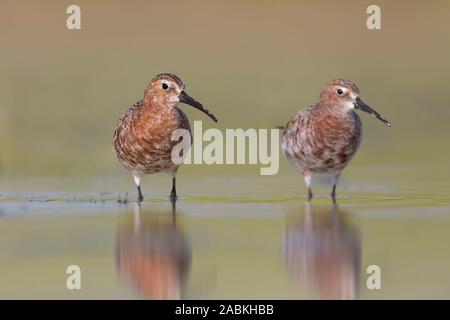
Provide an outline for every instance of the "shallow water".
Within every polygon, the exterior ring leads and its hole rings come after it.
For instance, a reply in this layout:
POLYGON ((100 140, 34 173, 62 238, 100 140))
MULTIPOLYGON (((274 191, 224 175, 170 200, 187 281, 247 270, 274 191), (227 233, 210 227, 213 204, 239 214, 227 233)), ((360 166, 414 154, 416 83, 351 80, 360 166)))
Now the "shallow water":
MULTIPOLYGON (((201 299, 205 298, 336 299, 450 298, 450 250, 450 200, 442 188, 420 191, 412 186, 401 188, 380 184, 353 184, 343 179, 337 205, 333 205, 327 194, 326 181, 316 183, 317 195, 309 206, 302 194, 304 187, 298 179, 292 180, 298 187, 291 189, 289 179, 285 180, 290 192, 259 185, 249 178, 219 196, 209 186, 201 197, 189 177, 179 184, 186 195, 182 195, 173 209, 161 187, 139 207, 133 200, 134 192, 126 198, 118 193, 35 192, 2 189, 0 200, 0 298, 60 298, 69 299, 92 298, 134 298, 153 299, 162 298, 201 299), (75 264, 81 267, 81 290, 67 290, 66 285, 66 267, 75 264), (366 283, 368 276, 366 270, 372 264, 381 268, 381 289, 368 290, 366 283), (193 190, 183 190, 187 180, 193 190)), ((205 179, 201 182, 208 187, 213 179, 205 179)), ((271 184, 277 186, 278 177, 271 184)))

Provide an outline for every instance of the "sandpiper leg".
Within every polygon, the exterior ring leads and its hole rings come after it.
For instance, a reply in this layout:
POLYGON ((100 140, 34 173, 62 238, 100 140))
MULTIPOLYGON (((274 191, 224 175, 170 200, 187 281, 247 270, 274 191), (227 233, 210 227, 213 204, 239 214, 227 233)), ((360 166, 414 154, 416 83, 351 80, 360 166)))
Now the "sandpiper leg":
POLYGON ((138 194, 138 202, 142 202, 144 198, 143 197, 141 190, 140 183, 141 179, 141 175, 136 173, 132 174, 134 175, 135 185, 136 183, 138 194))
POLYGON ((335 206, 337 204, 336 199, 334 194, 334 197, 332 193, 332 201, 335 206))
POLYGON ((311 188, 312 180, 312 176, 310 174, 306 174, 305 172, 304 178, 306 185, 308 189, 308 201, 312 201, 311 200, 313 196, 311 188))
POLYGON ((336 194, 336 184, 334 184, 332 188, 331 197, 334 198, 335 198, 336 194))
POLYGON ((173 177, 172 180, 172 188, 170 196, 170 198, 172 201, 177 199, 176 188, 176 177, 173 177))
POLYGON ((142 200, 144 199, 142 194, 140 185, 137 186, 138 196, 138 201, 140 202, 144 201, 142 200))
POLYGON ((338 180, 340 175, 340 171, 333 173, 333 186, 331 194, 331 196, 333 200, 333 202, 335 202, 336 192, 336 188, 338 180))
POLYGON ((308 201, 311 201, 313 197, 313 194, 311 188, 308 188, 308 201))

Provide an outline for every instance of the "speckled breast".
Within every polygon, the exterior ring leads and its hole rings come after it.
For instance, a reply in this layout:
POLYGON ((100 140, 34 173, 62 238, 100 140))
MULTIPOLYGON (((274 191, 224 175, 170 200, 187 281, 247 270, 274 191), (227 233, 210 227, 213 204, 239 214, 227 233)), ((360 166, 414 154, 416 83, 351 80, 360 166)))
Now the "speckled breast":
POLYGON ((171 140, 172 134, 175 130, 180 128, 187 129, 190 133, 190 128, 188 120, 185 114, 178 108, 171 108, 154 110, 143 108, 142 105, 133 105, 119 120, 114 135, 114 148, 120 162, 128 169, 134 172, 149 174, 165 171, 170 171, 177 167, 172 161, 172 149, 180 142, 171 140))
POLYGON ((318 173, 322 173, 342 170, 350 161, 356 152, 360 144, 362 135, 362 128, 359 116, 353 111, 342 113, 321 112, 313 108, 309 108, 298 113, 289 121, 284 132, 282 142, 282 151, 290 163, 295 166, 303 173, 306 171, 318 173))

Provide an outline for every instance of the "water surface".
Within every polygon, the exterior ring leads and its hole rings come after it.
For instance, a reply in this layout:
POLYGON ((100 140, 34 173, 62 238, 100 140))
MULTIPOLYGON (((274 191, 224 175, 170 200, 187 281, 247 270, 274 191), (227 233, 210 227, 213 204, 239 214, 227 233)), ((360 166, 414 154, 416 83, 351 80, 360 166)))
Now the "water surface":
MULTIPOLYGON (((0 298, 53 298, 76 299, 84 298, 141 299, 241 299, 339 299, 450 298, 450 250, 450 199, 438 188, 422 192, 403 191, 391 186, 372 184, 351 186, 344 178, 336 206, 327 196, 328 186, 319 180, 316 184, 317 195, 309 205, 302 194, 304 187, 297 178, 297 187, 284 192, 269 185, 257 187, 252 179, 246 180, 253 190, 243 182, 231 191, 214 195, 214 190, 205 191, 206 195, 200 196, 194 191, 185 190, 187 195, 181 196, 174 209, 165 195, 165 189, 159 189, 138 207, 131 190, 126 202, 124 193, 3 191, 0 200, 0 284, 0 298), (74 264, 80 266, 82 273, 82 290, 66 290, 66 267, 74 264), (381 290, 368 290, 366 268, 377 264, 381 269, 381 290)), ((193 190, 196 185, 186 178, 193 190)), ((223 189, 225 180, 218 184, 223 189)))

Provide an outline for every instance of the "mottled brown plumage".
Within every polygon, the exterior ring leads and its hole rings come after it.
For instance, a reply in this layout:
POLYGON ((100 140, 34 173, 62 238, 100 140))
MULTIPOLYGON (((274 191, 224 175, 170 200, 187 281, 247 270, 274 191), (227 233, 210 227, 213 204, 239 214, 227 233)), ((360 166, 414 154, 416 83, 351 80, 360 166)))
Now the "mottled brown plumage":
POLYGON ((173 147, 180 142, 171 140, 172 134, 176 129, 187 129, 190 133, 190 126, 187 116, 176 106, 180 102, 188 104, 206 113, 217 123, 217 119, 204 107, 184 92, 185 84, 174 74, 160 74, 151 80, 145 91, 143 99, 135 103, 118 121, 114 134, 114 149, 118 159, 122 165, 133 173, 139 194, 139 202, 143 199, 140 187, 140 181, 143 174, 166 172, 172 175, 173 179, 171 197, 176 199, 176 190, 175 185, 176 173, 179 166, 173 162, 171 156, 173 147))
POLYGON ((331 173, 333 177, 333 186, 332 197, 335 197, 336 185, 341 171, 347 166, 358 149, 362 136, 362 126, 360 118, 354 110, 360 109, 373 115, 390 126, 390 124, 375 111, 361 101, 359 97, 359 90, 356 85, 347 80, 338 79, 331 82, 321 92, 319 102, 295 114, 289 121, 285 127, 282 140, 282 150, 288 161, 298 169, 304 177, 308 190, 308 198, 312 198, 311 185, 311 177, 313 173, 331 173))

